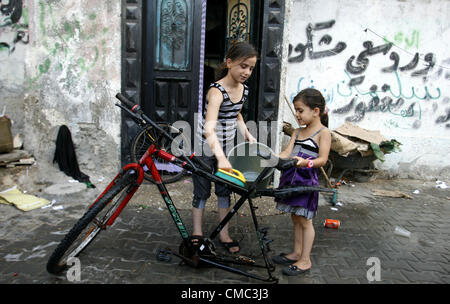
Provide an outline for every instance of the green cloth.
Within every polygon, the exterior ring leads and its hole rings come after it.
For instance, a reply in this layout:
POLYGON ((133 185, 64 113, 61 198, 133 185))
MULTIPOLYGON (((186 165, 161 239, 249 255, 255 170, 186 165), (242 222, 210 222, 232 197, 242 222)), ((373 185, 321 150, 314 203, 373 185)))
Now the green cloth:
POLYGON ((385 160, 385 154, 388 154, 393 152, 397 152, 401 151, 400 147, 401 143, 394 139, 393 139, 389 141, 384 141, 379 144, 379 145, 374 143, 370 143, 370 145, 373 151, 375 156, 382 162, 386 161, 385 160))

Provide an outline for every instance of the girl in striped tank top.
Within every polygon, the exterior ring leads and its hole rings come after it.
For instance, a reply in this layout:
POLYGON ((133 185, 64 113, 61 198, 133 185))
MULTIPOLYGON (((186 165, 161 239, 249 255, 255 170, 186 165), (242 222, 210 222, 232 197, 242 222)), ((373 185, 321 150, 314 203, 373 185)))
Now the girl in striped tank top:
MULTIPOLYGON (((232 172, 232 167, 225 154, 234 143, 235 134, 238 129, 247 141, 256 142, 255 138, 251 135, 246 126, 241 113, 242 107, 248 96, 248 88, 244 83, 251 75, 257 61, 258 54, 252 45, 245 42, 240 42, 232 45, 227 54, 216 81, 210 87, 206 97, 207 102, 204 115, 199 128, 200 132, 199 136, 204 144, 201 159, 216 170, 221 169, 232 172)), ((211 181, 193 174, 194 193, 192 213, 193 217, 193 236, 202 236, 202 220, 206 201, 211 196, 211 181)), ((226 186, 216 182, 215 191, 218 200, 219 222, 225 217, 230 207, 230 192, 226 186)), ((235 253, 240 250, 238 242, 232 240, 228 233, 228 223, 219 234, 220 243, 231 253, 235 253)))
MULTIPOLYGON (((279 187, 295 185, 318 186, 318 168, 326 164, 331 145, 331 134, 328 128, 328 115, 324 99, 321 93, 314 89, 308 88, 300 92, 293 101, 296 112, 296 117, 300 126, 306 126, 293 132, 289 143, 285 150, 278 155, 283 158, 293 158, 298 160, 296 167, 285 170, 282 174, 279 187)), ((278 264, 288 265, 282 272, 287 275, 296 275, 306 272, 312 267, 310 255, 315 235, 312 219, 317 213, 319 196, 317 192, 311 192, 277 201, 277 209, 290 214, 294 227, 294 242, 293 251, 288 254, 282 253, 278 256, 273 257, 273 261, 278 264)))

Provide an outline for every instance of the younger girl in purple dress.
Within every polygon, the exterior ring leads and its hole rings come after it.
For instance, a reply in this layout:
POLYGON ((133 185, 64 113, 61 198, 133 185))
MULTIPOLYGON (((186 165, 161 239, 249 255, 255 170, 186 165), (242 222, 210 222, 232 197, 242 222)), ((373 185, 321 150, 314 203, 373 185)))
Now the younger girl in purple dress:
MULTIPOLYGON (((320 92, 312 88, 308 88, 301 91, 293 100, 297 119, 301 128, 295 130, 286 149, 278 155, 282 158, 293 158, 298 160, 296 167, 285 170, 281 176, 279 188, 293 185, 318 186, 318 168, 322 167, 327 162, 331 144, 331 134, 328 128, 328 116, 324 98, 320 92)), ((292 252, 273 257, 273 261, 278 264, 288 265, 282 272, 287 275, 297 275, 309 271, 312 266, 310 258, 310 254, 314 239, 315 233, 312 221, 317 212, 319 194, 315 191, 276 201, 278 210, 291 214, 291 218, 294 226, 294 239, 292 252)))

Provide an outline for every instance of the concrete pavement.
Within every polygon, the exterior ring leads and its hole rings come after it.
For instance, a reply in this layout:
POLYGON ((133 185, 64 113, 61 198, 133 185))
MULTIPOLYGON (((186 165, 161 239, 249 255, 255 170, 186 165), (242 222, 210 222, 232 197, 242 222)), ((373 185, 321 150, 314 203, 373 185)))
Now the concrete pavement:
MULTIPOLYGON (((316 236, 311 255, 313 267, 310 273, 301 276, 289 277, 282 275, 280 266, 273 272, 281 284, 300 284, 304 283, 321 284, 338 283, 365 284, 369 283, 382 284, 450 283, 450 220, 450 189, 438 189, 434 181, 396 180, 376 180, 368 183, 354 183, 342 186, 339 192, 339 201, 343 203, 334 210, 322 199, 318 215, 314 220, 316 236), (372 195, 372 189, 400 190, 413 198, 396 198, 372 195), (340 230, 324 228, 323 223, 326 218, 339 219, 342 224, 340 230), (411 237, 398 236, 394 232, 396 225, 411 231, 411 237)), ((162 206, 161 200, 154 185, 146 185, 126 208, 113 226, 102 233, 80 256, 80 283, 142 284, 223 284, 262 283, 256 280, 214 268, 195 269, 185 265, 179 265, 179 259, 174 256, 170 262, 160 262, 154 257, 159 249, 168 247, 176 251, 181 239, 167 211, 162 206)), ((59 276, 50 275, 46 271, 45 266, 49 256, 58 243, 84 212, 91 196, 101 190, 102 184, 97 184, 97 189, 58 197, 57 205, 63 206, 62 210, 49 208, 23 212, 12 206, 0 205, 0 284, 72 284, 65 273, 59 276)), ((273 201, 256 199, 259 215, 260 227, 269 227, 269 238, 274 240, 271 244, 271 254, 287 253, 291 250, 292 238, 292 224, 288 215, 271 212, 268 216, 260 213, 270 203, 273 211, 273 201)), ((242 254, 252 255, 260 262, 256 236, 251 219, 245 206, 231 221, 231 236, 241 242, 242 254)), ((190 198, 192 185, 187 178, 170 186, 169 190, 180 192, 173 197, 175 202, 184 201, 178 207, 184 222, 191 232, 190 198)), ((210 210, 206 213, 205 230, 210 232, 217 223, 217 213, 210 210)), ((250 272, 263 276, 267 275, 266 269, 250 268, 250 272)))

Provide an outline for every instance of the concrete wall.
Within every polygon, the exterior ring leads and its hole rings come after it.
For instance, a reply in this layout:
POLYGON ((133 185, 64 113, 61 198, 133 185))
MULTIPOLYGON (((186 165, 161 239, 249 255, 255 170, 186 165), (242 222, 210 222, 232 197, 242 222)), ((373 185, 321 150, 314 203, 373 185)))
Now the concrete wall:
MULTIPOLYGON (((384 163, 377 161, 376 165, 394 175, 427 178, 450 176, 450 160, 448 156, 450 149, 450 20, 448 16, 450 1, 446 0, 343 0, 339 1, 319 0, 293 0, 288 3, 289 8, 285 26, 287 40, 284 46, 289 47, 284 56, 285 81, 281 96, 285 95, 290 100, 302 89, 312 86, 324 93, 330 112, 330 129, 334 129, 349 121, 363 128, 380 131, 388 140, 393 138, 403 143, 402 152, 388 154, 384 163)), ((284 103, 281 112, 283 120, 292 121, 292 115, 284 103)))
POLYGON ((0 16, 0 116, 4 110, 9 117, 13 119, 13 130, 16 134, 16 131, 23 128, 24 120, 23 118, 22 107, 24 96, 25 62, 26 50, 29 44, 28 23, 28 7, 20 1, 9 1, 8 4, 1 3, 0 16))
POLYGON ((0 51, 2 67, 0 82, 2 89, 0 106, 7 104, 7 112, 16 123, 12 132, 24 134, 24 147, 32 152, 40 164, 50 164, 53 158, 57 133, 60 126, 64 124, 69 127, 74 141, 81 170, 101 174, 119 165, 120 121, 120 109, 114 106, 114 94, 120 90, 120 59, 121 39, 120 16, 121 12, 120 1, 76 1, 38 0, 20 1, 9 0, 21 4, 23 8, 20 26, 12 25, 1 28, 0 41, 11 40, 10 36, 22 29, 26 34, 27 42, 21 41, 17 42, 14 52, 0 51))
MULTIPOLYGON (((289 100, 304 87, 313 86, 321 90, 326 97, 330 113, 330 129, 336 128, 348 120, 366 129, 378 130, 389 139, 394 138, 402 143, 403 152, 387 155, 387 161, 376 165, 395 175, 430 178, 450 176, 450 161, 447 156, 450 149, 450 91, 449 17, 450 0, 383 1, 369 0, 344 0, 338 1, 316 0, 287 0, 280 106, 280 121, 292 121, 292 116, 282 99, 285 95, 289 100)), ((67 124, 72 133, 82 171, 104 174, 119 166, 120 132, 120 111, 114 104, 114 94, 120 90, 120 56, 121 38, 120 1, 11 0, 1 4, 0 27, 0 112, 6 104, 6 113, 14 120, 13 133, 24 133, 24 147, 33 153, 40 164, 51 164, 58 127, 67 124)))

